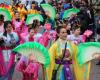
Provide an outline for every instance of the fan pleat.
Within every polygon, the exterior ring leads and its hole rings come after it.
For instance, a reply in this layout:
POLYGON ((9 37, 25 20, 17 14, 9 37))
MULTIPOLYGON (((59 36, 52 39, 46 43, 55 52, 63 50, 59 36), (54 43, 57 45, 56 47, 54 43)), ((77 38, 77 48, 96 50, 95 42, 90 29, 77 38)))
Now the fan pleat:
POLYGON ((50 63, 50 59, 48 51, 44 46, 36 42, 28 42, 23 44, 22 44, 18 46, 14 49, 15 52, 19 52, 20 53, 24 56, 28 57, 30 55, 28 54, 33 54, 35 59, 37 59, 35 60, 45 65, 46 66, 50 63))

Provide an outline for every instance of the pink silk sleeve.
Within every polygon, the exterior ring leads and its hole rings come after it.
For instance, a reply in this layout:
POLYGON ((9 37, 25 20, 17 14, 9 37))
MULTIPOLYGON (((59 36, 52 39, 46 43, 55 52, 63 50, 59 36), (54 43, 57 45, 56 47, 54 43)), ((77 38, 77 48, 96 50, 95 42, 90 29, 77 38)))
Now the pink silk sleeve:
POLYGON ((26 69, 27 65, 27 61, 25 57, 23 56, 22 56, 18 63, 16 65, 15 69, 18 71, 22 72, 26 69))
POLYGON ((10 54, 10 58, 8 62, 8 71, 11 69, 14 63, 15 59, 15 55, 16 54, 12 53, 10 54))
POLYGON ((87 36, 83 35, 82 34, 82 38, 83 42, 86 42, 87 36))
POLYGON ((6 67, 3 55, 1 48, 0 49, 0 74, 1 76, 5 75, 7 71, 6 72, 6 67))
POLYGON ((28 74, 34 73, 35 70, 34 65, 33 63, 30 63, 25 70, 25 72, 30 73, 28 74))
POLYGON ((39 38, 39 43, 45 46, 46 48, 48 46, 50 37, 48 33, 46 31, 40 39, 39 38))

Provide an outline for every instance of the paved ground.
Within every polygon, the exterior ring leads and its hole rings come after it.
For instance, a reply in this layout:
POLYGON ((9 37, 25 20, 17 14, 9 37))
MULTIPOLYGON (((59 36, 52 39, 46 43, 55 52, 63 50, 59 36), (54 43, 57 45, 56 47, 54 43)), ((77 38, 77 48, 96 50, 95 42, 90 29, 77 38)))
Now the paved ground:
MULTIPOLYGON (((96 65, 97 61, 92 61, 91 69, 90 80, 100 80, 100 65, 96 65)), ((17 72, 15 72, 15 77, 14 75, 13 80, 22 80, 22 77, 21 73, 17 72)), ((39 80, 44 80, 40 78, 42 77, 41 76, 43 75, 39 75, 39 80)), ((40 68, 40 72, 41 74, 41 70, 40 68)))
POLYGON ((91 71, 90 78, 90 80, 100 80, 100 65, 96 65, 97 61, 92 61, 91 69, 92 67, 91 71))
MULTIPOLYGON (((22 73, 15 70, 13 77, 13 79, 11 80, 23 80, 23 78, 22 73)), ((39 80, 43 80, 43 79, 42 66, 41 68, 40 66, 39 73, 39 80)))

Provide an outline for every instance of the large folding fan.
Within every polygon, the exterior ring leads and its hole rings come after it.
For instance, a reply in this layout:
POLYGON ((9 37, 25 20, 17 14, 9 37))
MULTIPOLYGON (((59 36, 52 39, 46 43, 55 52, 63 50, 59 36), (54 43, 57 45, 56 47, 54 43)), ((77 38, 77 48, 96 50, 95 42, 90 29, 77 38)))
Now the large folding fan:
POLYGON ((50 19, 54 19, 56 16, 56 12, 54 7, 49 4, 41 4, 41 5, 45 12, 49 13, 47 14, 52 18, 50 19))
POLYGON ((43 18, 42 15, 38 14, 29 14, 26 20, 26 24, 29 25, 27 24, 32 24, 33 22, 33 20, 37 19, 38 20, 42 22, 43 22, 43 18))
POLYGON ((11 21, 11 17, 12 18, 10 13, 7 9, 3 8, 0 8, 0 15, 1 13, 4 17, 4 21, 11 21))
POLYGON ((78 14, 76 13, 80 12, 80 10, 75 8, 72 8, 64 11, 63 19, 66 18, 71 17, 72 14, 78 14))
POLYGON ((82 66, 82 64, 83 64, 93 59, 94 59, 93 56, 96 52, 97 53, 100 54, 100 43, 98 42, 85 42, 87 43, 82 43, 78 45, 78 52, 77 59, 79 63, 80 66, 82 66))
POLYGON ((23 44, 21 44, 14 49, 12 50, 15 52, 21 53, 22 55, 27 57, 30 55, 28 54, 33 54, 36 61, 40 62, 40 63, 44 64, 45 68, 50 62, 50 59, 48 51, 45 47, 40 44, 36 42, 27 42, 23 44))

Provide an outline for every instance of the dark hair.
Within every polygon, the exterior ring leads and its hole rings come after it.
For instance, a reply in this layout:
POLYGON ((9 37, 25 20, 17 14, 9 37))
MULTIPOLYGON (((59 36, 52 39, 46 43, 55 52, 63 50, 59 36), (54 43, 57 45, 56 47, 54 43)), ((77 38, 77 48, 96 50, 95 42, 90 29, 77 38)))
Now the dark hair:
POLYGON ((20 1, 18 2, 17 2, 15 6, 18 7, 20 6, 18 5, 22 2, 20 1))
POLYGON ((33 28, 31 26, 29 29, 28 27, 28 32, 30 32, 33 28))
POLYGON ((100 38, 99 37, 98 42, 100 42, 100 38))
POLYGON ((18 13, 19 15, 19 12, 17 11, 15 11, 14 14, 18 13))
POLYGON ((100 28, 97 28, 96 31, 96 33, 100 35, 100 28))
POLYGON ((12 22, 10 21, 5 21, 4 24, 4 30, 5 30, 3 34, 5 36, 7 36, 7 32, 6 29, 9 23, 10 24, 12 25, 12 22))
POLYGON ((25 17, 24 21, 26 21, 27 17, 27 15, 25 15, 25 17))
POLYGON ((56 32, 59 33, 61 32, 59 31, 63 28, 66 28, 62 26, 64 25, 60 25, 56 28, 56 32))
POLYGON ((37 20, 33 20, 32 27, 33 29, 37 28, 39 21, 37 20))
POLYGON ((0 20, 4 21, 4 17, 1 13, 0 16, 0 20))
MULTIPOLYGON (((66 28, 61 25, 56 28, 56 32, 59 34, 61 29, 64 28, 66 28)), ((59 37, 56 33, 56 41, 59 37)))
POLYGON ((74 31, 77 29, 81 28, 81 26, 79 25, 73 25, 72 28, 73 32, 74 31))
POLYGON ((32 4, 36 4, 36 1, 32 1, 32 4))

